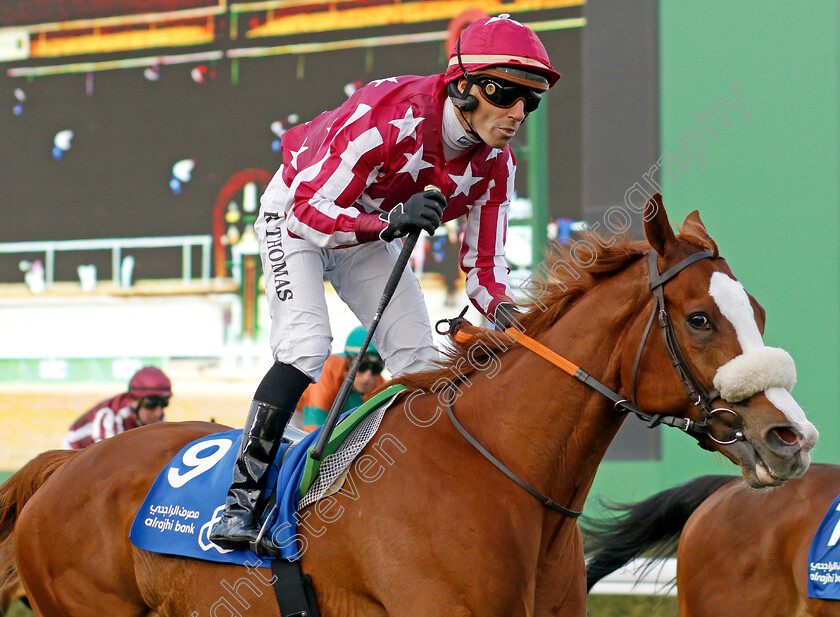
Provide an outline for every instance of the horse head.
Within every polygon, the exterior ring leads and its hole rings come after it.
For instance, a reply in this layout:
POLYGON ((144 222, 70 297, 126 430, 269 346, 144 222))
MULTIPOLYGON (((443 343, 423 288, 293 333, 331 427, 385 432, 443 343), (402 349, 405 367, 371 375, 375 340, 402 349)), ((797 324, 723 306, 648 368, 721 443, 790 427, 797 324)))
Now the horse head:
POLYGON ((631 338, 640 342, 622 358, 622 380, 639 407, 649 413, 690 418, 699 424, 701 446, 718 451, 739 466, 747 483, 756 488, 778 485, 803 474, 810 464, 810 452, 819 435, 790 393, 796 379, 794 362, 786 351, 763 345, 764 310, 736 279, 695 210, 686 218, 679 235, 673 233, 659 193, 649 200, 645 212, 645 233, 653 252, 648 260, 650 286, 654 295, 652 312, 637 318, 631 338))

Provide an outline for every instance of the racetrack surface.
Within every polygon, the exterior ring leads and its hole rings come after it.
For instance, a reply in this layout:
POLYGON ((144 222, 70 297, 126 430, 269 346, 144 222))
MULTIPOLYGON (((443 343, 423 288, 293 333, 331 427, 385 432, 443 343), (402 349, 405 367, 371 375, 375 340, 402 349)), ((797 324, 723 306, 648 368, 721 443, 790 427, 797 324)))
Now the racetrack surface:
MULTIPOLYGON (((0 386, 0 471, 14 471, 42 451, 59 448, 67 429, 75 419, 98 402, 119 393, 122 389, 116 384, 14 384, 0 386)), ((221 423, 238 428, 243 425, 258 379, 232 382, 192 381, 179 380, 173 375, 173 394, 166 416, 168 421, 207 420, 212 418, 221 423)))

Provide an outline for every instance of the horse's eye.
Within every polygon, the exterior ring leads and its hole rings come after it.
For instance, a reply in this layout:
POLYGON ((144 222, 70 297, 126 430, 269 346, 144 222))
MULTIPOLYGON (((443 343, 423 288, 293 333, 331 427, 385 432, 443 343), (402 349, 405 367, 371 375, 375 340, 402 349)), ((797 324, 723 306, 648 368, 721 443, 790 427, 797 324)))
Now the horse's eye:
POLYGON ((688 317, 688 321, 691 327, 697 330, 710 330, 712 327, 712 323, 708 316, 704 313, 694 313, 688 317))

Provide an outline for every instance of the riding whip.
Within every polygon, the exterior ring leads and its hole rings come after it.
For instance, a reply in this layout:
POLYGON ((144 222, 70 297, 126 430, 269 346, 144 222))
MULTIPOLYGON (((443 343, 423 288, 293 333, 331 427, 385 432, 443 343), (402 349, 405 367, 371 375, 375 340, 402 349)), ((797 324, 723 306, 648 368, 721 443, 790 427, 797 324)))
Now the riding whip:
MULTIPOLYGON (((352 387, 357 373, 374 333, 383 314, 395 291, 410 256, 418 239, 421 229, 407 234, 403 247, 386 284, 381 300, 365 339, 331 407, 315 446, 310 453, 310 457, 317 461, 321 460, 335 426, 352 387)), ((432 190, 441 191, 437 186, 427 185, 424 190, 432 190)))

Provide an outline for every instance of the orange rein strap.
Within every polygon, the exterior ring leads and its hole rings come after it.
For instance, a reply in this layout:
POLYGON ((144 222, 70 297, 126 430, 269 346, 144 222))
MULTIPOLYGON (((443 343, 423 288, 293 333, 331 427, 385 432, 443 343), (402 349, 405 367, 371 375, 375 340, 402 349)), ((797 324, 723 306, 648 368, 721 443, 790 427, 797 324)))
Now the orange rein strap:
POLYGON ((629 401, 616 393, 594 378, 581 368, 562 356, 530 337, 512 327, 505 330, 505 334, 521 345, 608 398, 613 401, 615 409, 620 413, 631 412, 640 415, 642 411, 629 401))
MULTIPOLYGON (((572 362, 546 346, 513 327, 509 327, 503 332, 515 342, 536 354, 569 375, 574 377, 613 401, 615 409, 620 413, 631 412, 645 420, 650 420, 651 416, 645 413, 635 405, 608 388, 572 362)), ((462 343, 467 343, 474 338, 463 324, 464 320, 460 317, 452 320, 440 320, 451 322, 452 334, 456 341, 462 343)), ((483 329, 470 324, 468 327, 477 331, 483 329)), ((438 328, 439 333, 444 333, 438 328)))
POLYGON ((509 327, 503 332, 517 343, 528 349, 562 370, 572 376, 576 376, 577 371, 582 369, 573 363, 544 345, 512 327, 509 327))
MULTIPOLYGON (((648 429, 660 424, 677 428, 687 433, 692 434, 701 430, 702 424, 688 418, 647 413, 631 402, 606 386, 569 360, 513 327, 510 327, 503 332, 511 339, 601 394, 613 402, 615 410, 620 413, 632 413, 647 423, 648 429)), ((440 334, 450 334, 458 342, 467 344, 475 337, 468 329, 479 331, 484 329, 471 325, 460 316, 454 319, 438 321, 437 330, 440 334), (449 329, 445 332, 439 327, 443 321, 449 323, 449 329)))

